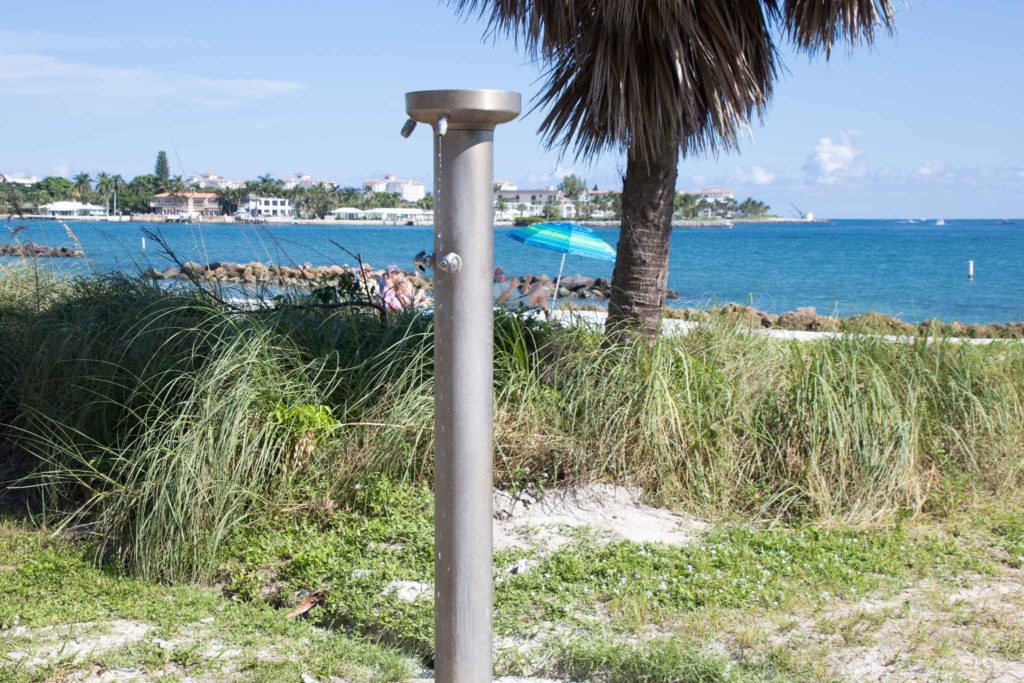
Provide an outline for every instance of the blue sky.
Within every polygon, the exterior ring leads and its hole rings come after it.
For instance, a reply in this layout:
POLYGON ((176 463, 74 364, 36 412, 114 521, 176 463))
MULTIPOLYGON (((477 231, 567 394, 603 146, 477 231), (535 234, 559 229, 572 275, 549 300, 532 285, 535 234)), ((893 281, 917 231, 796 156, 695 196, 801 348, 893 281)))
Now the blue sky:
MULTIPOLYGON (((230 177, 285 176, 301 170, 348 185, 387 170, 430 183, 430 139, 422 129, 409 140, 400 139, 404 91, 440 87, 497 87, 535 93, 539 70, 505 41, 482 41, 482 25, 457 19, 449 8, 432 0, 338 1, 320 0, 145 3, 109 0, 99 3, 39 1, 5 2, 0 10, 0 172, 42 175, 104 170, 130 176, 151 171, 156 150, 167 149, 174 171, 185 175, 206 170, 230 177)), ((720 184, 767 201, 781 214, 791 213, 790 203, 819 215, 838 217, 933 216, 1024 216, 1024 90, 1019 86, 1024 3, 1004 0, 919 0, 899 8, 896 36, 882 38, 874 48, 837 53, 829 63, 786 52, 786 72, 763 122, 755 124, 738 152, 682 160, 680 189, 720 184)), ((619 187, 620 156, 610 152, 589 166, 540 147, 535 131, 541 116, 535 114, 498 129, 495 174, 523 185, 556 184, 560 175, 574 171, 603 188, 619 187)))

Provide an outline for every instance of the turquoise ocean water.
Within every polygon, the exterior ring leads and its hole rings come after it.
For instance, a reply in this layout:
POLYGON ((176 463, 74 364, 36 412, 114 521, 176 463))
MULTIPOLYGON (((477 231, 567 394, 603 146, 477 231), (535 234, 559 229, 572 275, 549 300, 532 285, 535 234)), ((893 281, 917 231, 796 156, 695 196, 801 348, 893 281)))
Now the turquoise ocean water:
MULTIPOLYGON (((908 321, 937 318, 967 322, 1000 322, 1024 320, 1024 219, 1005 226, 994 220, 947 220, 945 226, 899 220, 839 220, 832 223, 738 224, 732 229, 682 229, 673 233, 670 260, 669 286, 681 294, 674 306, 694 306, 732 301, 751 304, 765 311, 779 312, 801 306, 814 306, 820 311, 847 315, 871 310, 896 315, 908 321), (975 261, 975 280, 967 281, 967 260, 975 261)), ((394 227, 275 225, 150 225, 160 229, 181 259, 204 263, 216 260, 327 264, 353 261, 331 242, 343 245, 377 268, 393 263, 410 270, 412 257, 422 249, 431 251, 432 235, 430 227, 394 227)), ((50 260, 47 268, 136 271, 152 266, 167 267, 151 242, 142 250, 143 223, 71 222, 71 226, 88 256, 88 260, 50 260)), ((495 264, 512 274, 557 272, 560 255, 526 246, 507 237, 508 228, 495 229, 495 264)), ((6 219, 6 226, 26 225, 19 237, 54 247, 72 244, 59 222, 6 219)), ((610 277, 613 264, 572 257, 567 258, 566 273, 610 277)), ((618 229, 599 229, 595 232, 613 245, 618 241, 618 229)))

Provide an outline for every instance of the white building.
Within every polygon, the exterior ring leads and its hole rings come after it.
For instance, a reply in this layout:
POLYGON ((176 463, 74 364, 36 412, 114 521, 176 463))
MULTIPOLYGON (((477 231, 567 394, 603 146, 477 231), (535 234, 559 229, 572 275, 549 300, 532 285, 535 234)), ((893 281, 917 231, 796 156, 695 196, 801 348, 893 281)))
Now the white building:
POLYGON ((514 204, 540 204, 559 203, 564 201, 565 197, 562 191, 552 186, 542 189, 509 189, 511 190, 499 189, 495 194, 495 199, 502 199, 507 205, 514 204))
POLYGON ((363 181, 363 190, 369 192, 383 192, 397 194, 403 201, 414 202, 424 198, 426 194, 425 186, 421 181, 401 179, 390 173, 385 173, 382 179, 370 179, 363 181))
POLYGON ((379 221, 385 224, 404 225, 430 225, 433 221, 433 212, 425 209, 415 208, 393 207, 395 208, 378 208, 366 210, 363 215, 367 220, 379 221))
POLYGON ((555 207, 563 218, 576 218, 576 209, 574 203, 568 200, 562 191, 552 186, 541 189, 519 189, 512 183, 506 188, 503 183, 498 183, 498 189, 495 193, 495 204, 504 208, 499 213, 503 218, 507 216, 518 217, 543 217, 547 207, 555 207))
POLYGON ((330 214, 337 220, 360 220, 365 218, 365 211, 354 207, 340 207, 331 211, 330 214))
POLYGON ((246 200, 242 201, 239 205, 238 213, 245 217, 269 220, 287 220, 295 218, 295 210, 290 200, 285 198, 249 196, 246 200))
POLYGON ((709 202, 717 203, 734 199, 734 195, 731 189, 723 188, 708 187, 691 193, 697 195, 699 199, 709 202))
POLYGON ((199 175, 189 178, 188 183, 193 184, 203 189, 236 189, 244 186, 245 181, 221 177, 209 171, 205 171, 199 175))
POLYGON ((64 217, 73 217, 84 216, 99 217, 108 215, 105 207, 73 201, 56 201, 39 207, 40 214, 64 217))
POLYGON ((299 172, 287 179, 283 180, 283 185, 284 189, 293 189, 299 187, 306 189, 319 185, 329 186, 328 187, 336 185, 335 181, 330 179, 319 179, 313 178, 309 173, 299 172))
POLYGON ((0 174, 0 182, 4 182, 15 185, 31 186, 39 182, 39 178, 35 176, 27 176, 19 174, 0 174))

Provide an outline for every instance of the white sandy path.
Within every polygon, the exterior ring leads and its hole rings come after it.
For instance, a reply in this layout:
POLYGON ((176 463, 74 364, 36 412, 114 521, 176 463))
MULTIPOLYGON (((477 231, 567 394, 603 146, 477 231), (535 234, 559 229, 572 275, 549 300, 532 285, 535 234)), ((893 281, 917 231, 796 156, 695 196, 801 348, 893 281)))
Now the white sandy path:
POLYGON ((6 658, 28 668, 39 667, 58 660, 77 661, 93 655, 117 649, 142 640, 151 628, 147 623, 121 619, 107 622, 70 624, 31 629, 18 626, 9 633, 13 638, 28 638, 27 648, 6 652, 6 658))
POLYGON ((528 495, 513 496, 503 492, 495 492, 494 544, 496 549, 540 547, 555 549, 570 541, 567 530, 587 526, 605 540, 627 540, 639 543, 690 544, 707 528, 707 523, 675 514, 667 510, 640 504, 640 490, 604 484, 593 484, 551 491, 538 500, 528 495))

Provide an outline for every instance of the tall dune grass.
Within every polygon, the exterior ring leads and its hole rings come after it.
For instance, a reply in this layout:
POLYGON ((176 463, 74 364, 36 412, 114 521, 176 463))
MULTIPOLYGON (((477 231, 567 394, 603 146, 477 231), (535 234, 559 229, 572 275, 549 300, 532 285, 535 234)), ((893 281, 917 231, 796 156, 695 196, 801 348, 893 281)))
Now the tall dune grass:
MULTIPOLYGON (((26 456, 20 484, 54 518, 97 535, 106 556, 147 577, 206 580, 225 534, 254 515, 335 499, 369 473, 405 480, 430 480, 432 473, 432 327, 428 316, 397 316, 386 321, 352 310, 267 309, 235 314, 185 288, 172 293, 127 277, 44 284, 0 276, 0 291, 21 292, 0 302, 0 406, 6 444, 26 456)), ((940 504, 951 481, 985 495, 1017 492, 1024 468, 1024 347, 1011 343, 983 347, 924 340, 899 345, 859 335, 809 343, 770 341, 715 322, 687 336, 609 346, 593 331, 557 328, 503 314, 495 327, 495 435, 497 476, 504 483, 612 480, 642 487, 659 501, 705 514, 873 523, 940 504)))

